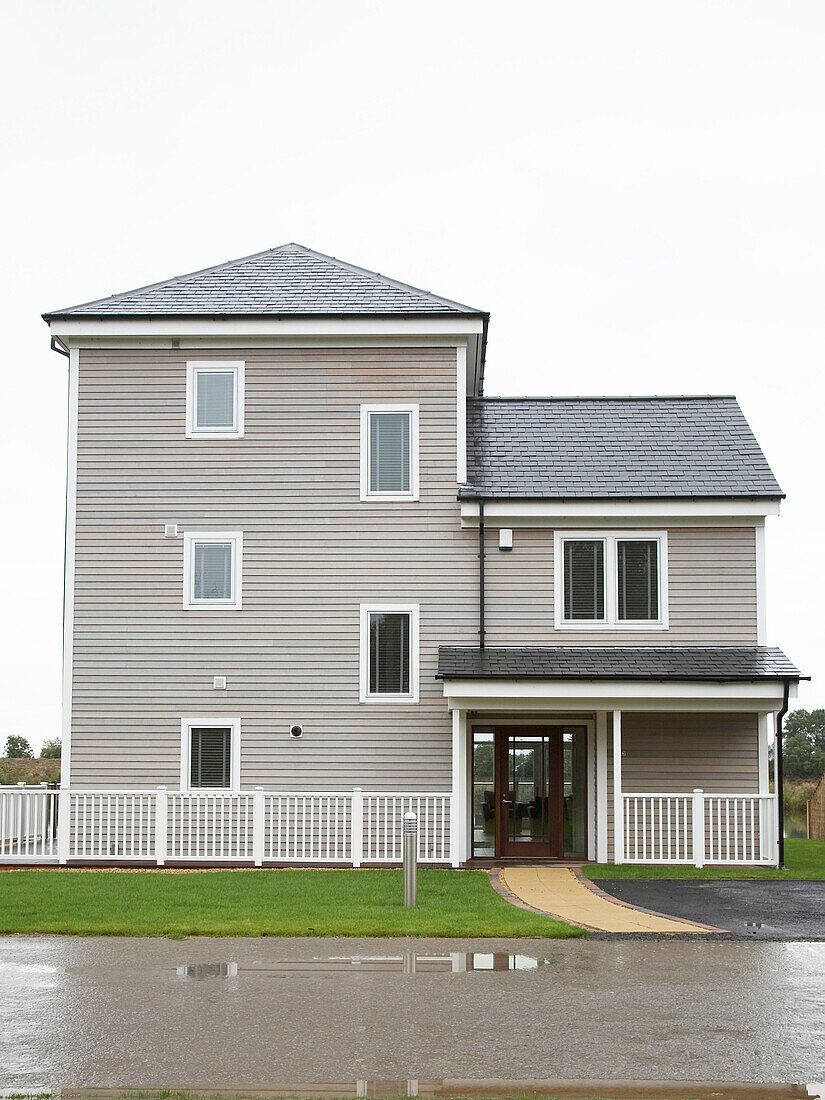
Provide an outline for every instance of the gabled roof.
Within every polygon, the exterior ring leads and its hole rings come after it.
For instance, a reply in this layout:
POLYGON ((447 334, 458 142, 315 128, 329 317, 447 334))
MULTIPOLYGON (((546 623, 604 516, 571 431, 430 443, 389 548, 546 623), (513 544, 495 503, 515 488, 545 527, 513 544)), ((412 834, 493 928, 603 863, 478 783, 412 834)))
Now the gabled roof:
POLYGON ((486 317, 486 313, 358 267, 291 242, 272 249, 124 293, 43 314, 45 321, 61 318, 144 318, 180 316, 216 317, 382 315, 467 315, 486 317))
POLYGON ((570 646, 566 647, 479 648, 475 647, 440 647, 437 679, 574 679, 669 680, 723 682, 745 682, 761 680, 806 680, 780 649, 773 647, 597 647, 570 646))
POLYGON ((698 397, 568 398, 470 398, 467 405, 468 475, 461 498, 561 499, 762 497, 779 499, 783 494, 734 396, 698 397))

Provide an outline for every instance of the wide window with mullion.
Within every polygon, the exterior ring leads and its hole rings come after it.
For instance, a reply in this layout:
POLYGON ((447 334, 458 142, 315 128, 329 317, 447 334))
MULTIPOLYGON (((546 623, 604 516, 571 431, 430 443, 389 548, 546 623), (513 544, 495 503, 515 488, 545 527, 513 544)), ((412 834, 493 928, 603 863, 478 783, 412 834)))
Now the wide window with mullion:
POLYGON ((605 621, 605 541, 598 539, 579 540, 565 539, 564 544, 564 618, 568 621, 578 621, 582 620, 605 621))
POLYGON ((617 616, 620 621, 659 621, 659 597, 658 540, 616 540, 617 595, 617 616))
POLYGON ((191 726, 190 731, 190 788, 229 788, 232 784, 231 768, 232 754, 232 727, 221 727, 191 726))

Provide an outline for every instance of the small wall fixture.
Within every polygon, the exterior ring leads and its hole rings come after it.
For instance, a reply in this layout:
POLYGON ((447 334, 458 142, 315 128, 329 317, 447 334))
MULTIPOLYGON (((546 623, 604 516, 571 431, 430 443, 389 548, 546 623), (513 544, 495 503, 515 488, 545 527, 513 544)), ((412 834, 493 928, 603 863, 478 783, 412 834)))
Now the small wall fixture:
POLYGON ((177 537, 178 533, 178 524, 166 524, 164 528, 164 533, 165 537, 177 537))
POLYGON ((289 734, 290 738, 297 739, 303 737, 303 728, 300 724, 295 724, 290 727, 289 734))
POLYGON ((227 680, 226 676, 213 676, 213 688, 216 689, 225 690, 227 686, 227 680))
POLYGON ((499 532, 499 551, 511 551, 513 548, 513 533, 512 529, 501 528, 499 532))

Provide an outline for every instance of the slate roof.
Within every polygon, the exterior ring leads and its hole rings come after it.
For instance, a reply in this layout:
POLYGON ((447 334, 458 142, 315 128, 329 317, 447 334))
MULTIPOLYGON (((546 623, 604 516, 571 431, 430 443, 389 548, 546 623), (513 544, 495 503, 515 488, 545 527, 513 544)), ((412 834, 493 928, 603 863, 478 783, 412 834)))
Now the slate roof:
POLYGON ((468 479, 459 494, 464 498, 599 498, 782 497, 780 488, 734 396, 686 397, 570 398, 470 398, 467 404, 468 448, 468 479))
POLYGON ((183 316, 218 317, 309 315, 321 316, 406 314, 421 315, 469 315, 487 317, 486 313, 358 267, 292 242, 252 255, 124 293, 43 314, 44 319, 183 316))
POLYGON ((469 647, 440 647, 437 679, 571 679, 672 680, 724 682, 766 680, 805 679, 779 648, 771 647, 574 647, 473 648, 469 647))

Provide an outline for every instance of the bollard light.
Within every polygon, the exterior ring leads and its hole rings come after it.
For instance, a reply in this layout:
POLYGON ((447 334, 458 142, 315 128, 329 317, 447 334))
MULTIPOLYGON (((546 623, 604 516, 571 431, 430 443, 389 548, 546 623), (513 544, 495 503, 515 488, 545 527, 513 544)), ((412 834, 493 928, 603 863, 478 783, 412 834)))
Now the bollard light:
POLYGON ((417 865, 418 831, 417 817, 414 812, 410 811, 404 815, 403 824, 403 906, 416 906, 417 886, 417 865))

